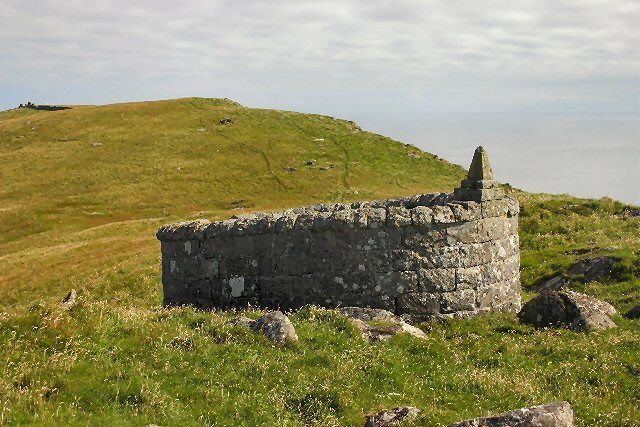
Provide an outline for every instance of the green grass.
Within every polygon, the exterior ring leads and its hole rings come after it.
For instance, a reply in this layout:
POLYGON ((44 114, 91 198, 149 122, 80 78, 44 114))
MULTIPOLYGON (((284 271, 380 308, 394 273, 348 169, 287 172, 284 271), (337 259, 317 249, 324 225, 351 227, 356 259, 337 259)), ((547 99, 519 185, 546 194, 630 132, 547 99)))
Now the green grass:
MULTIPOLYGON (((420 407, 424 414, 412 425, 442 425, 465 418, 561 399, 571 401, 579 426, 640 426, 640 322, 616 316, 617 329, 588 334, 559 330, 538 331, 518 323, 514 315, 495 315, 421 326, 429 338, 424 341, 401 335, 377 345, 368 344, 347 320, 336 313, 309 307, 291 316, 301 341, 278 348, 261 336, 226 323, 235 314, 162 308, 159 244, 153 235, 160 225, 180 219, 224 218, 240 211, 282 208, 317 202, 379 198, 453 189, 464 175, 463 169, 422 152, 419 160, 406 155, 418 149, 360 130, 353 123, 323 116, 245 108, 229 100, 191 99, 77 108, 47 113, 21 109, 0 113, 0 331, 0 423, 62 425, 310 425, 363 425, 365 415, 383 408, 408 404, 420 407), (58 304, 70 288, 79 290, 80 304, 68 312, 58 304), (303 165, 308 159, 317 159, 318 168, 303 165), (235 119, 233 124, 219 125, 223 117, 235 119), (325 171, 318 167, 331 164, 336 167, 325 171)), ((640 301, 640 217, 630 218, 621 202, 513 192, 523 206, 521 217, 522 278, 525 298, 533 297, 532 287, 585 256, 610 255, 623 259, 612 276, 601 283, 571 283, 571 287, 609 301, 622 313, 640 301)))

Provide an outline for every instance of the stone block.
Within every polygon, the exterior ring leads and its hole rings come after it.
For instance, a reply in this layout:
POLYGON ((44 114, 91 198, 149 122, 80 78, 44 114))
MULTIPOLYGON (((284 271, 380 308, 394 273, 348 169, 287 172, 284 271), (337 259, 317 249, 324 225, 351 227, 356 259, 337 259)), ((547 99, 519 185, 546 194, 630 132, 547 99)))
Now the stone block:
POLYGON ((404 293, 398 296, 396 314, 403 315, 408 314, 412 316, 417 316, 423 319, 429 316, 437 314, 440 312, 440 293, 413 292, 411 293, 404 293))
POLYGON ((433 212, 430 207, 422 206, 418 206, 410 210, 411 217, 412 223, 417 229, 424 230, 429 230, 432 228, 433 218, 433 212))
POLYGON ((482 213, 481 204, 476 202, 468 201, 455 201, 449 204, 454 216, 455 222, 461 222, 474 221, 482 218, 482 213))
POLYGON ((472 289, 464 289, 456 291, 447 292, 440 294, 440 304, 441 312, 446 313, 451 313, 461 311, 467 311, 474 310, 476 306, 476 291, 472 289))
POLYGON ((456 287, 456 269, 452 268, 436 268, 432 269, 419 269, 418 274, 419 290, 422 292, 436 292, 453 291, 456 287))
POLYGON ((455 222, 455 217, 453 212, 450 206, 445 205, 443 206, 434 206, 431 208, 433 212, 433 223, 451 223, 455 222))
POLYGON ((397 228, 404 227, 408 226, 412 224, 411 211, 403 206, 392 206, 387 209, 387 226, 391 228, 397 228))

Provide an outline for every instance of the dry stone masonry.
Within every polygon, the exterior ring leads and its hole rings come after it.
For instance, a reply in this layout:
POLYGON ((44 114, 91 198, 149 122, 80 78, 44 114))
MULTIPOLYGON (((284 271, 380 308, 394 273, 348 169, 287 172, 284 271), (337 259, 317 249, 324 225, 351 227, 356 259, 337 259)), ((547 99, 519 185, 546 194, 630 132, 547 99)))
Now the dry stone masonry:
POLYGON ((190 304, 200 308, 228 308, 248 305, 288 310, 311 304, 327 307, 353 306, 385 309, 414 322, 458 316, 469 316, 488 311, 518 311, 520 307, 519 252, 517 217, 519 210, 517 201, 502 194, 493 179, 486 152, 480 146, 475 152, 468 177, 453 194, 427 194, 381 201, 317 205, 278 212, 241 215, 222 222, 196 221, 169 225, 160 229, 156 236, 162 243, 164 302, 168 306, 190 304))

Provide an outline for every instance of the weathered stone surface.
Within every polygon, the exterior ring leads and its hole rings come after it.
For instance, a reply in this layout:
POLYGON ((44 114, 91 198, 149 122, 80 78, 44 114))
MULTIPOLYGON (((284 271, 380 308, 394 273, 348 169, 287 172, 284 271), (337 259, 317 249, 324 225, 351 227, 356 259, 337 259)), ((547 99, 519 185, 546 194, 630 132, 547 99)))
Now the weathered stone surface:
POLYGON ((508 412, 503 414, 479 418, 453 423, 450 427, 574 427, 573 412, 569 403, 565 401, 558 401, 543 405, 520 409, 508 412))
POLYGON ((519 315, 521 321, 539 327, 568 327, 573 330, 580 331, 590 331, 610 328, 616 326, 609 316, 616 313, 615 308, 609 304, 584 294, 570 291, 546 291, 524 305, 519 315))
POLYGON ((639 319, 640 317, 640 304, 638 304, 635 306, 626 313, 625 312, 625 317, 631 319, 639 319))
POLYGON ((287 316, 280 311, 270 311, 251 324, 250 326, 252 330, 262 333, 273 342, 281 344, 290 341, 299 341, 294 327, 287 316))
POLYGON ((399 333, 405 333, 421 339, 427 339, 426 334, 418 328, 407 323, 400 317, 387 310, 356 307, 344 307, 339 309, 339 312, 352 320, 357 329, 360 331, 364 338, 371 342, 377 342, 385 340, 399 333))
POLYGON ((567 269, 566 274, 559 274, 545 281, 536 287, 538 291, 549 290, 559 290, 568 284, 570 279, 577 279, 584 283, 588 283, 610 277, 612 273, 613 268, 620 260, 619 258, 604 256, 588 258, 577 261, 567 269))
MULTIPOLYGON (((250 304, 271 309, 296 309, 308 303, 333 308, 346 304, 386 309, 416 321, 486 312, 490 310, 518 310, 520 304, 519 289, 519 244, 517 230, 518 202, 503 195, 479 202, 458 199, 452 194, 440 193, 417 195, 403 198, 346 204, 322 204, 269 213, 238 214, 228 220, 213 223, 201 220, 164 226, 156 233, 162 244, 162 266, 165 306, 191 304, 202 309, 240 307, 250 304)), ((478 173, 463 181, 463 189, 473 192, 497 191, 482 163, 478 173)), ((486 157, 479 151, 479 163, 486 157)))
POLYGON ((384 410, 374 415, 367 416, 365 427, 384 427, 399 426, 401 422, 417 418, 421 412, 418 408, 410 406, 395 407, 391 410, 384 410))

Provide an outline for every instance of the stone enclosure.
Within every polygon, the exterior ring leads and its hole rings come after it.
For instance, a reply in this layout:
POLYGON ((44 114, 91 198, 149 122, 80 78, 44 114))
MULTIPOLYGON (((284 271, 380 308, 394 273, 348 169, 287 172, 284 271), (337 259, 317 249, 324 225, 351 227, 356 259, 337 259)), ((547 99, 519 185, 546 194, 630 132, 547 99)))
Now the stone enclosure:
POLYGON ((518 217, 518 201, 503 195, 495 184, 485 151, 480 146, 476 151, 468 176, 453 194, 426 194, 405 198, 346 204, 325 204, 276 212, 241 215, 222 222, 196 221, 165 226, 156 233, 162 244, 164 303, 169 306, 188 304, 207 309, 252 306, 289 310, 312 304, 328 307, 354 306, 386 309, 414 322, 457 316, 469 316, 492 310, 517 312, 520 308, 518 217))

